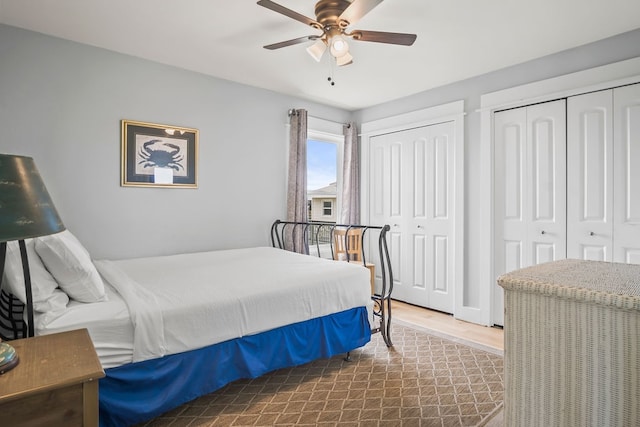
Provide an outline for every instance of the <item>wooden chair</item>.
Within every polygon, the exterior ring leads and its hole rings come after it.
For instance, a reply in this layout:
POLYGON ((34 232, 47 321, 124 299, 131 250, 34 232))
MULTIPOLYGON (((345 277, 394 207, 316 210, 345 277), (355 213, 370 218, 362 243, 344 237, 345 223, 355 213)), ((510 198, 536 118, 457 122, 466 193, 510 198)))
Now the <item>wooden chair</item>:
MULTIPOLYGON (((339 229, 337 228, 333 230, 334 249, 333 254, 334 260, 338 260, 363 264, 362 233, 362 228, 339 229)), ((368 262, 364 266, 369 269, 370 275, 371 294, 374 294, 375 272, 375 265, 368 262)))

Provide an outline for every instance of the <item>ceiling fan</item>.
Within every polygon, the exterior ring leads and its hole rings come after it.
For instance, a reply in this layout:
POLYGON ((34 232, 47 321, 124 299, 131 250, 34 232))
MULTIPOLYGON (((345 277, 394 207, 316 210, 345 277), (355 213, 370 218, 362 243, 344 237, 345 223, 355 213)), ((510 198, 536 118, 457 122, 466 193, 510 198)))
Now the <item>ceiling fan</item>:
POLYGON ((318 63, 328 47, 338 66, 348 65, 352 63, 353 58, 349 52, 348 37, 354 40, 410 46, 413 44, 417 36, 413 34, 358 30, 347 31, 348 27, 360 19, 384 0, 319 0, 315 6, 316 19, 312 19, 269 0, 259 0, 257 4, 308 25, 317 30, 323 31, 318 35, 311 35, 264 46, 265 49, 273 50, 310 41, 316 42, 307 48, 308 52, 318 63))

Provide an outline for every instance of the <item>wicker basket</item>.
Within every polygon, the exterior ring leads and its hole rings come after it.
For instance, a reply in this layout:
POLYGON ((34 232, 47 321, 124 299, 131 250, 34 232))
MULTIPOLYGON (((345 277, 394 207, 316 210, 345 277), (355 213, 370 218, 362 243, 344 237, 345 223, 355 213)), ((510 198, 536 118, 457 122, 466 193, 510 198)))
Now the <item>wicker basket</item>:
POLYGON ((639 426, 640 420, 640 265, 574 260, 563 260, 522 269, 501 276, 497 282, 505 289, 505 398, 504 426, 639 426))

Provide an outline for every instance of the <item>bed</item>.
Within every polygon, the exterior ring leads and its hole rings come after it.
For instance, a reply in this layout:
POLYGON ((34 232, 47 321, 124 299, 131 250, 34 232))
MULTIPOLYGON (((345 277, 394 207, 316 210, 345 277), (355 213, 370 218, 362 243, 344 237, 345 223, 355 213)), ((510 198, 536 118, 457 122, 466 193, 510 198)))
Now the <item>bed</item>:
POLYGON ((271 230, 271 246, 121 260, 93 260, 69 231, 25 242, 31 269, 32 307, 21 305, 27 300, 16 248, 8 245, 0 302, 3 324, 16 336, 26 333, 25 314, 32 310, 35 335, 47 334, 87 327, 106 374, 100 382, 100 425, 105 426, 125 426, 143 422, 238 379, 257 377, 269 371, 349 352, 366 344, 372 333, 382 332, 388 345, 392 345, 389 330, 392 275, 386 241, 387 227, 350 226, 369 231, 371 240, 377 240, 377 253, 371 257, 380 263, 379 292, 371 296, 369 271, 356 263, 336 261, 315 256, 293 252, 287 243, 309 237, 311 230, 334 229, 336 224, 275 222, 271 230))

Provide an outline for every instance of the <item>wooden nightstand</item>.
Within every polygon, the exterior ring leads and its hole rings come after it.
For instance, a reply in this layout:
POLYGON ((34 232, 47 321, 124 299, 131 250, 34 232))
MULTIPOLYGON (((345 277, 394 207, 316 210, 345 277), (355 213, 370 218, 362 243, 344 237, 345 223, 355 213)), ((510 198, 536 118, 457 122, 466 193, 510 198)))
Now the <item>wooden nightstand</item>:
POLYGON ((105 376, 87 329, 66 332, 11 341, 20 359, 20 363, 12 370, 0 376, 0 423, 4 426, 98 426, 98 379, 105 376))

